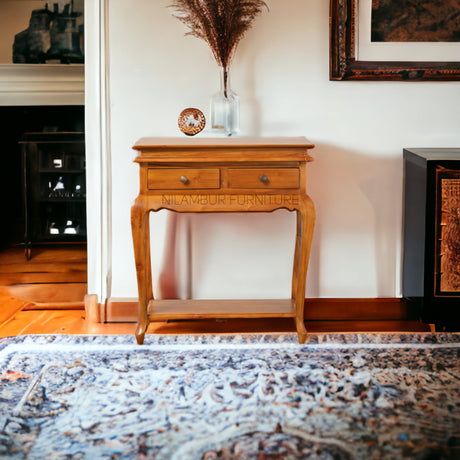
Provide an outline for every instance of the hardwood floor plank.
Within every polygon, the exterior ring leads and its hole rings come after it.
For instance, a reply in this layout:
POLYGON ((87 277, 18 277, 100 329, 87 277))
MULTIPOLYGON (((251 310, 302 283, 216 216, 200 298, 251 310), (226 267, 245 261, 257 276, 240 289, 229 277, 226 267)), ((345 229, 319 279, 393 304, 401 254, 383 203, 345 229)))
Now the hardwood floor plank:
POLYGON ((48 273, 18 273, 0 274, 0 285, 29 284, 61 283, 87 283, 87 272, 48 273))
MULTIPOLYGON (((90 323, 85 320, 84 310, 34 311, 20 311, 6 324, 0 327, 0 337, 32 334, 134 334, 136 323, 90 323)), ((173 322, 159 322, 151 323, 147 333, 170 334, 255 333, 295 333, 295 326, 292 319, 230 319, 226 320, 177 321, 173 322)), ((307 331, 311 333, 356 332, 430 332, 429 326, 416 321, 312 321, 306 323, 307 331)))
MULTIPOLYGON (((290 319, 279 318, 277 319, 246 319, 210 320, 172 322, 150 323, 147 333, 172 334, 229 333, 296 333, 294 322, 290 319)), ((306 331, 311 333, 360 332, 430 332, 429 326, 417 321, 305 321, 306 331)))
POLYGON ((72 310, 46 311, 33 310, 29 311, 22 311, 16 314, 12 320, 0 328, 0 337, 4 337, 31 334, 134 334, 135 327, 134 323, 125 324, 125 323, 112 324, 100 323, 91 324, 85 321, 84 310, 72 310))
POLYGON ((25 284, 6 286, 4 289, 15 297, 27 300, 31 302, 41 304, 46 303, 79 302, 83 304, 85 296, 87 292, 87 283, 68 283, 62 284, 56 283, 47 283, 45 284, 25 284))
POLYGON ((30 264, 26 262, 22 264, 0 264, 0 276, 5 274, 14 273, 62 273, 87 272, 87 266, 86 262, 71 262, 71 263, 60 261, 53 262, 55 263, 50 262, 44 263, 30 264))
POLYGON ((7 289, 0 287, 0 326, 4 325, 7 322, 18 312, 23 309, 31 303, 26 300, 17 298, 11 295, 7 289))
MULTIPOLYGON (((87 258, 86 245, 82 244, 70 245, 51 245, 34 248, 30 261, 25 258, 24 249, 19 247, 8 248, 0 252, 0 286, 7 295, 28 303, 27 308, 47 308, 64 307, 73 305, 73 308, 82 308, 84 304, 84 297, 87 292, 87 258)), ((4 296, 0 294, 0 306, 4 296)))
POLYGON ((86 263, 87 258, 86 253, 86 245, 59 245, 57 246, 47 246, 34 248, 32 251, 32 256, 30 260, 25 259, 24 249, 20 247, 14 247, 8 248, 0 252, 0 261, 1 265, 16 265, 20 266, 25 264, 30 265, 53 263, 86 263))

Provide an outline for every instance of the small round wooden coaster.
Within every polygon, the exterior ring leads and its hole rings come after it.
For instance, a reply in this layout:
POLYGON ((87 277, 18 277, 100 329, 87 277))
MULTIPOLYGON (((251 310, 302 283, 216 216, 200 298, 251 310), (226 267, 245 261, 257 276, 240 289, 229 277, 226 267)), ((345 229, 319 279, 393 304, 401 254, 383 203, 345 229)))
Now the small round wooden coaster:
POLYGON ((178 123, 179 129, 187 135, 192 136, 197 134, 202 131, 205 126, 206 122, 205 116, 199 109, 193 108, 188 108, 183 110, 180 114, 178 119, 178 123))

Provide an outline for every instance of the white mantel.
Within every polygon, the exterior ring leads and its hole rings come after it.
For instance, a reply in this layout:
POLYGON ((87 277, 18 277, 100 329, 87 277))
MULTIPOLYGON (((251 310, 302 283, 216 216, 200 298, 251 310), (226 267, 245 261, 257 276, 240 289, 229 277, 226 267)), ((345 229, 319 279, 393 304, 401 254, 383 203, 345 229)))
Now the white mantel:
POLYGON ((0 106, 67 105, 84 105, 84 95, 85 89, 84 64, 0 64, 0 106))

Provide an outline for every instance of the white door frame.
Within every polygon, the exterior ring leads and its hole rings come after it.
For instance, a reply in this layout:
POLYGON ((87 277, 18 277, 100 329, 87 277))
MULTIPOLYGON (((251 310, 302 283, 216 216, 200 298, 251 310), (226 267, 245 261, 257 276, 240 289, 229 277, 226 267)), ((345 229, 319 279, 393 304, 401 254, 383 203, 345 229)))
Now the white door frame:
POLYGON ((108 0, 85 0, 85 117, 86 151, 87 209, 88 263, 88 294, 97 295, 99 303, 104 304, 110 295, 111 285, 111 214, 110 133, 109 77, 108 42, 108 0))

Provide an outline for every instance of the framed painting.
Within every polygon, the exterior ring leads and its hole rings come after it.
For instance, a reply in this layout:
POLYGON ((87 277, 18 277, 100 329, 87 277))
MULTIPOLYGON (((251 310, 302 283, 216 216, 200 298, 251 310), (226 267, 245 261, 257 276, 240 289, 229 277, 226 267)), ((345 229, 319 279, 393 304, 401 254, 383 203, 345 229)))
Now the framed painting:
POLYGON ((424 11, 429 3, 427 0, 410 0, 403 2, 396 0, 330 0, 330 80, 381 80, 414 81, 432 80, 445 81, 460 81, 460 37, 456 28, 446 28, 446 22, 451 8, 453 12, 451 17, 457 17, 459 0, 446 0, 442 2, 431 2, 441 5, 439 11, 430 11, 429 18, 435 17, 435 23, 426 23, 425 34, 420 26, 420 17, 415 17, 415 12, 424 11), (406 9, 405 16, 409 18, 402 26, 400 20, 396 26, 391 20, 395 17, 401 18, 401 14, 395 14, 394 8, 401 7, 402 3, 406 9), (415 9, 408 13, 407 8, 415 9))

